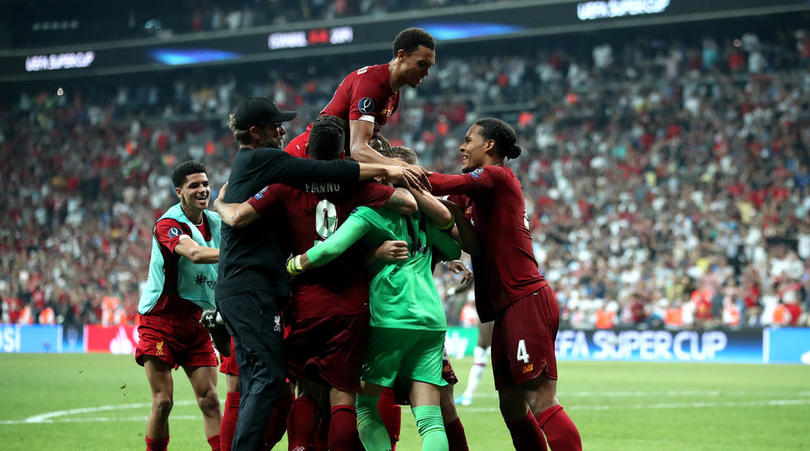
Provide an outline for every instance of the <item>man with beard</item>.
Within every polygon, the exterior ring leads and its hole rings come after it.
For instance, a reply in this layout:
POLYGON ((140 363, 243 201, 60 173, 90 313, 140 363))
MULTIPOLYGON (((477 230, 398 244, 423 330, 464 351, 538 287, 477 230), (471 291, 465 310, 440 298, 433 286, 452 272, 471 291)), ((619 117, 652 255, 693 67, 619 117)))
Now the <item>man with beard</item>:
MULTIPOLYGON (((285 370, 282 342, 281 310, 288 300, 289 287, 284 264, 289 251, 289 236, 280 223, 269 218, 262 218, 239 230, 223 224, 221 254, 216 294, 217 304, 229 333, 233 337, 240 376, 241 402, 232 447, 236 449, 256 449, 261 441, 263 431, 285 382, 285 370)), ((285 130, 282 123, 295 118, 295 112, 279 110, 269 98, 255 97, 241 102, 230 117, 229 125, 240 148, 234 161, 224 202, 240 204, 269 184, 282 183, 300 186, 309 183, 330 182, 347 184, 379 176, 391 177, 406 185, 417 183, 420 172, 410 168, 339 160, 323 161, 296 158, 282 151, 285 130)))

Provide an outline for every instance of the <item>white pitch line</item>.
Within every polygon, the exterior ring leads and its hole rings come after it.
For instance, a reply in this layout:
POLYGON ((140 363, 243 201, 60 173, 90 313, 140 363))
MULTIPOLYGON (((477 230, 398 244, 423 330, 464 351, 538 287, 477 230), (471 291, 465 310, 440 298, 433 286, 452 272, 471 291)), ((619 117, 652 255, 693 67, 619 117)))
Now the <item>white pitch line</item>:
MULTIPOLYGON (((603 411, 607 410, 676 409, 734 407, 792 406, 810 405, 810 399, 791 399, 787 400, 775 400, 740 402, 700 402, 678 403, 639 404, 623 405, 566 405, 566 408, 573 411, 582 410, 603 411)), ((149 403, 139 403, 137 404, 126 404, 114 406, 110 405, 52 412, 32 417, 22 420, 0 420, 0 425, 34 424, 100 422, 145 421, 147 417, 142 415, 121 417, 58 418, 63 416, 79 413, 88 413, 149 407, 149 403)), ((458 407, 462 413, 488 413, 499 412, 498 407, 458 407)), ((200 415, 177 415, 170 418, 174 420, 200 420, 200 415)), ((178 401, 174 405, 192 405, 195 401, 178 401)))
MULTIPOLYGON (((149 415, 145 415, 141 416, 115 417, 95 417, 73 418, 65 418, 52 422, 55 423, 63 423, 96 422, 125 422, 123 421, 143 422, 147 421, 149 415)), ((197 415, 184 415, 170 416, 170 420, 198 420, 202 419, 202 414, 197 415)))
MULTIPOLYGON (((73 409, 50 412, 30 417, 23 420, 0 420, 0 424, 13 424, 36 423, 48 423, 53 422, 53 418, 85 413, 94 413, 106 411, 121 410, 151 407, 151 403, 135 403, 134 404, 108 405, 73 409)), ((196 404, 196 401, 178 401, 173 404, 179 406, 196 404)))

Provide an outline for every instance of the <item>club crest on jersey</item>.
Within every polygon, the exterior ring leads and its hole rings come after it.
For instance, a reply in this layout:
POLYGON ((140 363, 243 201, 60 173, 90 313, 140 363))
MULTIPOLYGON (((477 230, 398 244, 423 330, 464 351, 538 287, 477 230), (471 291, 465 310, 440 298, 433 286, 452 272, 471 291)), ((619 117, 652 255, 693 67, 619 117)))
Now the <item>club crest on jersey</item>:
POLYGON ((169 238, 173 238, 178 236, 181 235, 182 231, 178 228, 176 227, 172 227, 168 232, 168 234, 169 238))
POLYGON ((360 99, 358 103, 358 110, 363 114, 372 114, 374 111, 374 102, 370 97, 365 97, 360 99))
POLYGON ((483 167, 479 167, 470 173, 473 178, 477 178, 483 173, 484 169, 483 167))

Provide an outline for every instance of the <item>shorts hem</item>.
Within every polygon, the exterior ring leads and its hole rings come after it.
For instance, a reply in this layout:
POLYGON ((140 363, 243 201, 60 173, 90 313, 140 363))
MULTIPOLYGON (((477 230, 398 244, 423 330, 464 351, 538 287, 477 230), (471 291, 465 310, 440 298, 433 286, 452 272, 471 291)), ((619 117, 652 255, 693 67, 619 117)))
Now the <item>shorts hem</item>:
POLYGON ((429 384, 439 387, 445 387, 452 384, 442 378, 440 378, 442 384, 438 384, 434 382, 412 377, 411 380, 429 384))
POLYGON ((164 363, 168 365, 172 366, 172 369, 176 369, 180 366, 174 362, 170 362, 164 359, 157 355, 153 354, 145 353, 141 353, 143 354, 136 355, 136 362, 141 366, 145 366, 145 362, 146 358, 153 358, 159 360, 164 363))
POLYGON ((323 377, 322 375, 318 378, 330 387, 340 390, 347 393, 359 393, 360 389, 360 380, 358 377, 358 384, 354 387, 347 387, 342 383, 334 383, 334 381, 330 381, 329 378, 323 377))
POLYGON ((372 384, 391 389, 393 388, 395 380, 393 380, 387 384, 386 383, 382 383, 378 381, 362 378, 361 380, 366 383, 372 384))
POLYGON ((540 371, 533 371, 529 373, 525 376, 518 378, 518 380, 514 382, 506 383, 502 381, 500 383, 496 383, 495 386, 496 390, 499 391, 506 389, 517 387, 530 381, 535 380, 541 377, 545 377, 545 378, 553 381, 557 381, 558 377, 556 375, 552 378, 547 375, 548 364, 545 364, 540 371))

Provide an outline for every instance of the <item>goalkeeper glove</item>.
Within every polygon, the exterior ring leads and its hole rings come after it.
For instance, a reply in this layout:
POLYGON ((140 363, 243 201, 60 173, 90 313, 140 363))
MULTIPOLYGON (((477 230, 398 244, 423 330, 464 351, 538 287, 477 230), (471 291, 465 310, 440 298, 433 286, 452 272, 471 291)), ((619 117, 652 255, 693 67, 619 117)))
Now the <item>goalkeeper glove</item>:
POLYGON ((295 256, 288 259, 286 265, 286 269, 289 275, 293 276, 297 276, 303 272, 301 261, 301 257, 299 254, 295 256))

